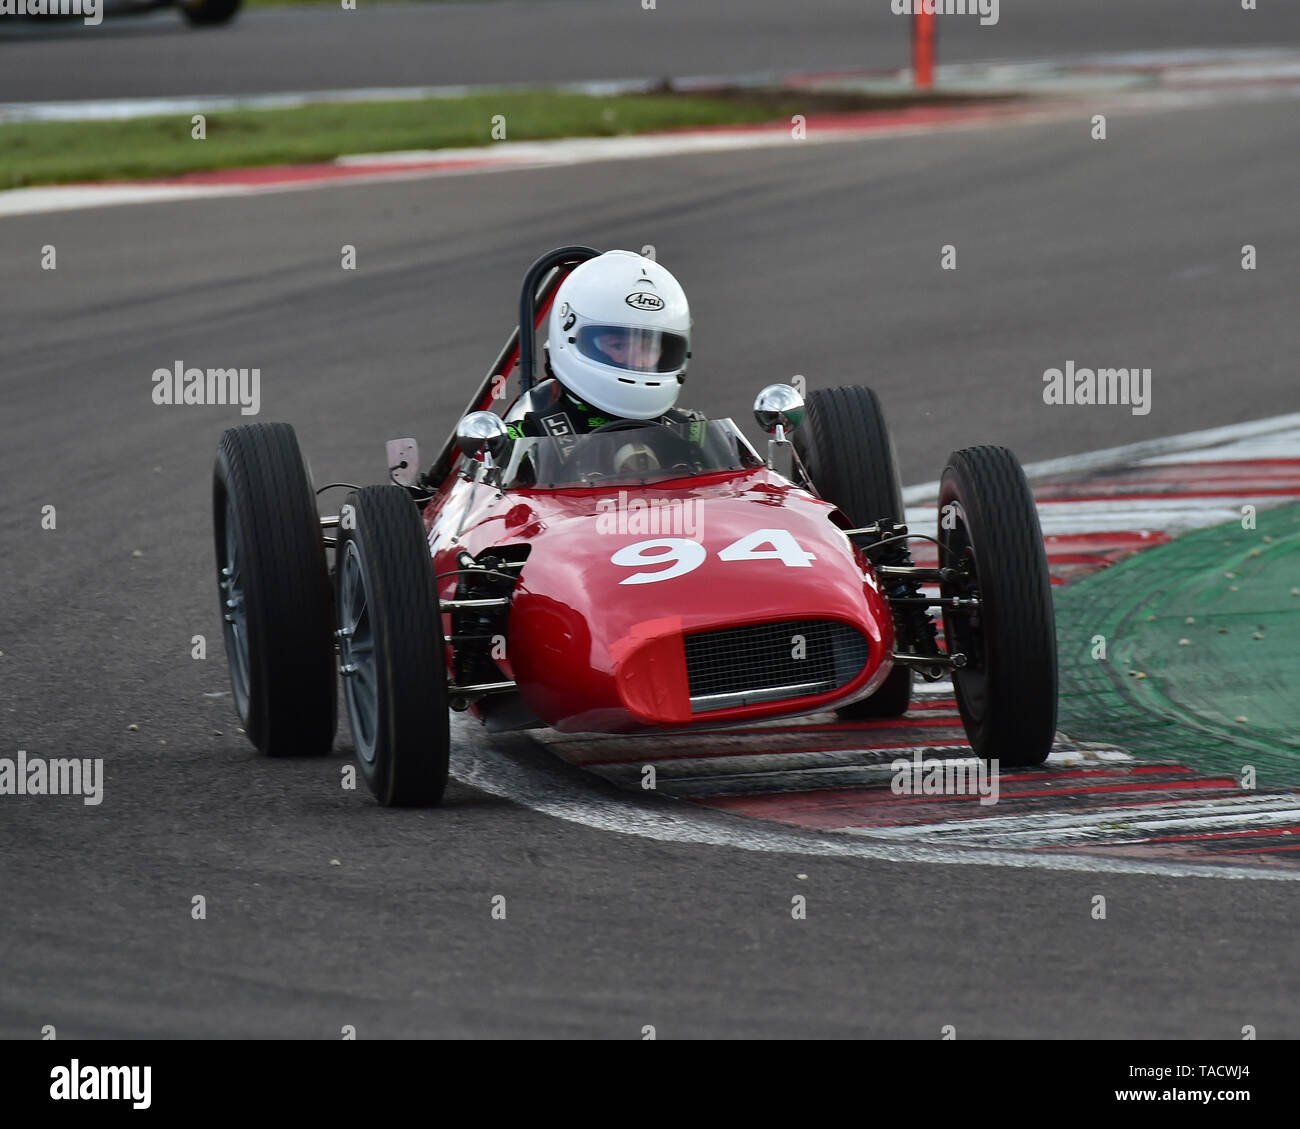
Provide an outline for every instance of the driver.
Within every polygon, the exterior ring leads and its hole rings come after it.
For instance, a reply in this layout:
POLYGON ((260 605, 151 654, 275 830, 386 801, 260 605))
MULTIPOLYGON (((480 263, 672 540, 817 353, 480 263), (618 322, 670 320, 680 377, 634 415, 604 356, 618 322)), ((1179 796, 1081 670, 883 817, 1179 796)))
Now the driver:
MULTIPOLYGON (((560 441, 562 453, 573 442, 566 439, 624 419, 655 422, 694 444, 702 440, 707 422, 702 414, 675 408, 690 356, 690 313, 685 293, 671 273, 652 260, 627 250, 611 250, 576 267, 558 287, 549 317, 546 366, 549 377, 520 398, 504 419, 511 438, 549 435, 560 441)), ((631 434, 616 455, 617 471, 657 467, 655 453, 631 434)))

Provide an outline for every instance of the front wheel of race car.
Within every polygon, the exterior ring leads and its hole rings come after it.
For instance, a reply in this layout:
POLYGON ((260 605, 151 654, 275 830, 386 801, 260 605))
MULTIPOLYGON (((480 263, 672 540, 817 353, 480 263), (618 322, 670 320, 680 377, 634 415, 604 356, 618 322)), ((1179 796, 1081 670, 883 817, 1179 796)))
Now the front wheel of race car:
POLYGON ((440 609, 424 527, 418 510, 405 488, 378 484, 350 494, 342 509, 336 561, 336 599, 339 621, 340 670, 359 769, 378 801, 385 806, 433 805, 440 801, 447 782, 450 744, 445 657, 440 609))
POLYGON ((1057 707, 1057 657, 1050 575, 1036 507, 1022 468, 1012 452, 999 446, 977 446, 953 452, 942 475, 939 496, 939 537, 941 562, 957 570, 957 579, 940 585, 942 596, 978 600, 978 609, 944 610, 944 623, 948 652, 965 656, 965 666, 953 670, 954 696, 975 755, 1011 766, 1031 766, 1045 761, 1053 744, 1057 707))
MULTIPOLYGON (((861 386, 816 389, 807 396, 804 422, 793 438, 794 446, 820 496, 840 509, 859 528, 884 519, 902 524, 905 514, 894 448, 878 398, 872 389, 861 386)), ((907 711, 911 699, 912 671, 897 665, 873 695, 836 711, 842 718, 857 720, 900 716, 907 711)))
POLYGON ((282 423, 260 423, 228 429, 221 437, 214 470, 214 532, 224 638, 235 706, 248 737, 260 751, 271 756, 325 754, 331 749, 336 727, 336 686, 329 579, 315 498, 293 427, 282 423))

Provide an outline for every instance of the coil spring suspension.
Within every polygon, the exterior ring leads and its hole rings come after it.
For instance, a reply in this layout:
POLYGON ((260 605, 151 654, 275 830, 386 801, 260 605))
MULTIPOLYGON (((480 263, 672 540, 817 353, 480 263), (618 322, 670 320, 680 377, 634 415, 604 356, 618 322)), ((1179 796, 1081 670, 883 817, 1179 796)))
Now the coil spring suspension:
MULTIPOLYGON (((495 661, 499 643, 503 643, 508 632, 508 607, 459 609, 452 614, 454 653, 453 669, 457 685, 500 681, 505 677, 495 661)), ((512 546, 495 554, 483 556, 476 560, 463 552, 458 562, 466 571, 459 577, 456 595, 457 600, 493 599, 511 596, 517 579, 502 574, 511 564, 527 557, 527 546, 520 553, 512 546)))
MULTIPOLYGON (((921 581, 909 578, 892 576, 885 579, 884 591, 891 604, 895 627, 896 649, 902 652, 924 655, 939 655, 936 624, 925 607, 919 604, 898 601, 921 596, 921 581)), ((906 525, 883 520, 877 522, 878 540, 865 546, 865 551, 873 564, 912 568, 913 564, 906 538, 908 531, 906 525)))

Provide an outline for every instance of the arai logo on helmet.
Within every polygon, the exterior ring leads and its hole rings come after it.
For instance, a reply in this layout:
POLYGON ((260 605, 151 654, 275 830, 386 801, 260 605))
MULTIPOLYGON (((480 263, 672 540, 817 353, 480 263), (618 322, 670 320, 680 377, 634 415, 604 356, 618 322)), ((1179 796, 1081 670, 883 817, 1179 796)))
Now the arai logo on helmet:
POLYGON ((625 302, 635 309, 645 311, 658 311, 664 308, 664 301, 656 295, 646 292, 636 292, 626 296, 625 302))

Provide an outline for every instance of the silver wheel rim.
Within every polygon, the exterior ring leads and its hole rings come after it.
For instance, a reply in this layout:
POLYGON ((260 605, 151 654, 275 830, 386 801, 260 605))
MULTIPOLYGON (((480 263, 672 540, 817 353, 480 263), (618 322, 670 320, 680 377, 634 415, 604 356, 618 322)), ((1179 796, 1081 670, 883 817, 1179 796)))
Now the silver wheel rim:
POLYGON ((354 541, 348 539, 339 568, 339 659, 351 729, 358 756, 367 763, 374 762, 379 713, 378 690, 373 631, 366 593, 361 558, 354 541))
POLYGON ((227 497, 225 516, 224 557, 219 577, 223 606, 223 629, 232 679, 232 688, 239 717, 246 722, 248 718, 250 677, 249 650, 245 597, 238 546, 238 532, 235 509, 232 501, 227 497))
MULTIPOLYGON (((987 709, 987 636, 983 634, 986 622, 981 610, 978 629, 969 625, 969 621, 960 621, 956 614, 945 614, 944 619, 946 644, 949 651, 961 649, 960 641, 963 636, 969 641, 969 657, 974 659, 977 645, 979 664, 953 671, 952 680, 956 696, 963 701, 974 723, 983 723, 987 709), (976 641, 974 637, 977 630, 982 636, 976 641)), ((954 498, 951 503, 956 509, 958 527, 950 531, 942 542, 951 550, 955 544, 970 553, 975 580, 975 595, 982 595, 974 543, 964 508, 954 498)), ((946 563, 952 564, 951 553, 944 555, 946 563)), ((958 594, 970 596, 970 592, 964 590, 958 594)))

